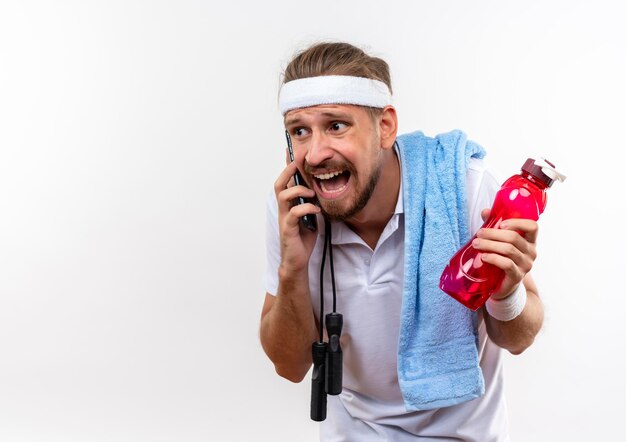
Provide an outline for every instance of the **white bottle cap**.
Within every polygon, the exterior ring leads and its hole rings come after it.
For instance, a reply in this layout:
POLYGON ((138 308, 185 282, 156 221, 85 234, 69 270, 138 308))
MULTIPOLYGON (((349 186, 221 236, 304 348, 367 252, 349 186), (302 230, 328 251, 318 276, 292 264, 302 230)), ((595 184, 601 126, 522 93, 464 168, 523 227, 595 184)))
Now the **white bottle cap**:
POLYGON ((563 174, 559 172, 555 169, 555 166, 544 158, 540 157, 539 159, 535 160, 535 165, 541 168, 542 172, 553 180, 557 180, 562 183, 567 177, 563 174))

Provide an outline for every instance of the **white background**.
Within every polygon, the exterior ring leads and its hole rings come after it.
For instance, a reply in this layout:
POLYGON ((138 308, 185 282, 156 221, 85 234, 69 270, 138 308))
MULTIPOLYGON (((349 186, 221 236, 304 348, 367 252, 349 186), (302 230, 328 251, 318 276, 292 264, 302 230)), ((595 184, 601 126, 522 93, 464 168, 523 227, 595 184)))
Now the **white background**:
POLYGON ((308 420, 309 380, 294 385, 275 375, 258 342, 258 324, 263 295, 265 199, 284 163, 284 140, 276 100, 281 70, 295 51, 317 40, 347 40, 385 58, 391 66, 401 132, 420 129, 431 135, 460 127, 489 151, 489 162, 502 180, 517 171, 526 157, 543 154, 570 176, 564 184, 554 186, 541 225, 539 255, 534 272, 547 308, 546 324, 534 346, 522 355, 506 359, 507 392, 513 441, 616 441, 622 432, 626 364, 624 360, 624 272, 620 259, 626 246, 624 230, 623 160, 626 107, 625 11, 620 2, 544 1, 313 1, 205 2, 179 1, 74 1, 49 2, 0 2, 0 441, 315 441, 318 425, 308 420))

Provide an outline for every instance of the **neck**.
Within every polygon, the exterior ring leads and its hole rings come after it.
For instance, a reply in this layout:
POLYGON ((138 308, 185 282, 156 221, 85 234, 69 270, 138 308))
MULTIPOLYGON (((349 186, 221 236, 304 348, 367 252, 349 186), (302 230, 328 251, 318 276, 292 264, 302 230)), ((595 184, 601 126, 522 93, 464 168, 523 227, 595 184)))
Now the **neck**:
POLYGON ((388 222, 394 214, 400 186, 400 165, 394 149, 383 150, 383 167, 377 184, 367 205, 358 213, 344 222, 367 243, 373 251, 384 229, 388 222))

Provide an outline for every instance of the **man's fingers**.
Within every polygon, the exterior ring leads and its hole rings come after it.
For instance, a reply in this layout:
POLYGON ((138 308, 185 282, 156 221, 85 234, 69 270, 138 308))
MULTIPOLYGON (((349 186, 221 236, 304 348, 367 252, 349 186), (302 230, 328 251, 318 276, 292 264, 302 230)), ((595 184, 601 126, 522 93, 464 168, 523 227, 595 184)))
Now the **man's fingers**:
POLYGON ((485 228, 481 228, 476 234, 477 238, 509 243, 515 246, 523 253, 529 252, 530 243, 516 231, 499 229, 485 228))
POLYGON ((311 203, 303 203, 305 204, 294 205, 290 210, 290 214, 297 220, 298 220, 305 215, 310 214, 315 214, 320 213, 321 209, 317 206, 311 203))
POLYGON ((500 299, 509 295, 517 284, 522 283, 524 275, 513 261, 506 257, 493 253, 482 253, 481 258, 483 262, 493 265, 504 271, 505 277, 497 292, 490 295, 495 299, 500 299))
POLYGON ((524 275, 513 261, 507 257, 494 253, 481 253, 481 259, 482 261, 493 265, 499 268, 505 272, 506 277, 510 281, 514 281, 518 282, 521 281, 524 275))
POLYGON ((482 220, 483 218, 483 222, 487 220, 490 214, 491 210, 490 208, 484 208, 486 209, 482 209, 481 214, 482 220))
POLYGON ((497 254, 509 259, 525 273, 529 272, 532 267, 534 258, 530 255, 535 252, 530 253, 527 251, 524 252, 510 242, 496 241, 484 238, 476 238, 471 245, 477 250, 479 250, 485 253, 492 253, 497 254))
POLYGON ((521 232, 524 237, 527 241, 535 244, 537 240, 539 227, 537 222, 532 220, 515 218, 517 219, 509 219, 504 221, 499 225, 500 229, 504 229, 514 231, 521 232))
POLYGON ((315 192, 312 190, 304 186, 294 186, 281 191, 277 196, 278 207, 279 215, 284 216, 289 212, 291 208, 299 205, 297 199, 300 197, 307 199, 315 197, 315 192))
MULTIPOLYGON (((518 218, 504 220, 495 227, 500 229, 516 231, 521 233, 527 241, 534 243, 536 242, 538 234, 538 223, 533 220, 518 218)), ((492 209, 486 208, 481 211, 481 216, 484 222, 486 221, 490 215, 492 209)))
POLYGON ((289 163, 281 173, 277 179, 274 184, 274 189, 277 196, 281 191, 285 190, 288 186, 288 184, 295 174, 297 169, 295 163, 289 163))
POLYGON ((317 206, 311 203, 305 203, 291 207, 288 212, 283 218, 284 226, 287 229, 299 229, 299 222, 301 218, 305 215, 310 214, 314 215, 321 212, 321 209, 317 206))
POLYGON ((286 203, 290 203, 294 200, 299 197, 308 198, 312 198, 315 196, 315 192, 311 189, 304 186, 294 186, 283 190, 278 194, 277 199, 279 205, 286 203))
POLYGON ((537 239, 539 227, 537 222, 532 220, 516 218, 514 219, 510 219, 504 220, 497 225, 496 228, 490 229, 486 228, 481 230, 487 231, 488 230, 504 232, 514 232, 523 237, 527 242, 535 243, 537 239))
POLYGON ((524 236, 520 235, 518 231, 505 229, 498 229, 482 228, 476 234, 477 238, 482 238, 497 241, 509 243, 513 245, 523 253, 529 255, 533 260, 536 259, 536 245, 524 236))

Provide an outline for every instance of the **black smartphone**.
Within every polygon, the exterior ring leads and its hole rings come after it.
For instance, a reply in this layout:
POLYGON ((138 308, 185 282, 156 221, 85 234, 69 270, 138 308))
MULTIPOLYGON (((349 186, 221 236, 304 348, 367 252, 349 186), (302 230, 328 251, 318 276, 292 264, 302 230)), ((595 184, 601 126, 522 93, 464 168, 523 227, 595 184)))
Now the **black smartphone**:
MULTIPOLYGON (((308 214, 301 217, 301 222, 304 227, 311 231, 317 231, 317 225, 316 218, 315 214, 308 214)), ((285 132, 290 160, 292 162, 294 161, 294 157, 292 145, 291 138, 287 130, 285 132)), ((306 183, 298 170, 294 176, 295 185, 301 185, 307 187, 306 183)), ((304 197, 298 197, 296 204, 303 204, 309 202, 304 197)))

